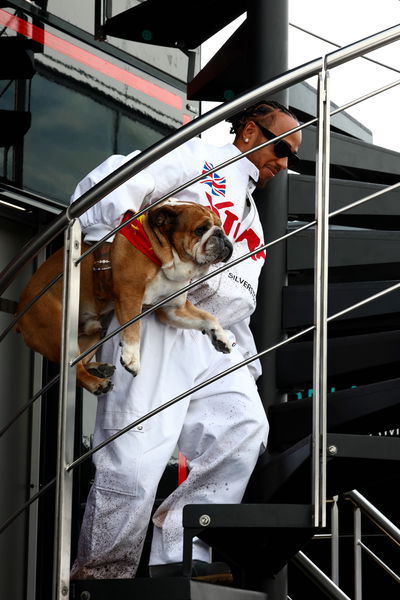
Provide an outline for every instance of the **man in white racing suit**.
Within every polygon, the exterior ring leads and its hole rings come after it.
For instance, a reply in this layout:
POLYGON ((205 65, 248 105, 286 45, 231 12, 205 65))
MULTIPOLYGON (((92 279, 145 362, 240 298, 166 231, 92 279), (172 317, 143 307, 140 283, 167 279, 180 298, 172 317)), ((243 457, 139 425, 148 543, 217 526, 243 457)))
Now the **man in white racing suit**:
MULTIPOLYGON (((93 455, 96 471, 95 480, 88 497, 76 556, 71 575, 73 579, 133 578, 137 570, 158 484, 168 461, 176 447, 187 457, 189 468, 188 478, 164 500, 153 516, 153 534, 149 564, 151 577, 180 575, 183 540, 182 509, 185 504, 208 503, 240 503, 258 457, 267 447, 268 423, 255 383, 260 373, 260 361, 254 361, 192 394, 132 429, 93 455)), ((231 119, 234 143, 219 147, 205 144, 198 138, 191 140, 154 163, 119 187, 80 217, 85 242, 96 242, 118 225, 127 210, 137 211, 168 194, 181 185, 203 173, 201 180, 175 195, 179 200, 199 202, 219 214, 225 232, 233 244, 232 260, 263 245, 263 232, 252 194, 255 187, 263 185, 297 160, 296 153, 301 142, 301 132, 295 132, 209 175, 210 169, 237 155, 298 126, 298 121, 286 108, 275 102, 261 101, 231 119)), ((135 378, 121 365, 119 339, 116 335, 102 347, 101 360, 116 365, 113 390, 99 397, 94 438, 95 446, 150 411, 189 389, 255 354, 256 349, 249 325, 255 307, 259 274, 265 259, 264 250, 193 289, 188 296, 194 304, 216 316, 234 341, 231 354, 216 353, 208 337, 197 331, 178 329, 162 324, 152 314, 141 320, 141 369, 135 378)), ((78 185, 72 197, 73 201, 136 154, 112 156, 86 176, 78 185)), ((196 538, 193 546, 194 572, 200 575, 217 574, 219 566, 212 563, 208 546, 196 538)), ((115 317, 109 330, 117 328, 115 317)))

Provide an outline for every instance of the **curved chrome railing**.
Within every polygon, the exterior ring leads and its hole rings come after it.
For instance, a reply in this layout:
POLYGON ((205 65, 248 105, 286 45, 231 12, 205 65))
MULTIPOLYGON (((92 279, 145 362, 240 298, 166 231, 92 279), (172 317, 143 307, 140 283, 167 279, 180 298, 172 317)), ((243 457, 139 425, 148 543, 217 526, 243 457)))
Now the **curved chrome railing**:
POLYGON ((128 162, 88 191, 66 211, 44 232, 24 247, 16 259, 10 262, 0 275, 0 295, 4 291, 25 263, 34 257, 40 249, 65 229, 70 219, 78 217, 106 195, 156 160, 175 148, 214 125, 244 109, 246 106, 320 73, 324 65, 328 68, 333 68, 369 52, 398 40, 400 31, 400 24, 328 54, 323 58, 316 59, 289 71, 221 106, 215 108, 204 115, 194 120, 128 162))
MULTIPOLYGON (((314 354, 313 483, 314 526, 325 526, 325 500, 326 457, 323 450, 326 433, 326 345, 328 322, 362 305, 398 288, 398 284, 328 318, 326 312, 328 231, 329 218, 397 187, 400 183, 360 200, 329 215, 328 208, 330 104, 329 97, 329 69, 400 39, 400 24, 298 67, 254 89, 198 118, 134 158, 89 190, 56 219, 49 228, 24 247, 20 253, 0 274, 0 294, 4 291, 23 266, 63 230, 67 230, 64 287, 66 312, 71 313, 70 318, 64 318, 63 331, 63 359, 60 380, 60 408, 57 484, 57 516, 55 578, 56 583, 55 598, 65 598, 69 590, 70 536, 72 469, 104 445, 98 446, 75 461, 72 456, 75 383, 73 367, 80 358, 72 355, 70 341, 76 338, 78 316, 76 308, 69 302, 71 286, 79 287, 80 243, 80 230, 77 218, 105 196, 163 155, 222 120, 231 116, 253 103, 314 75, 319 75, 318 117, 294 129, 290 133, 318 122, 318 144, 316 194, 316 217, 314 221, 253 251, 239 260, 221 267, 214 275, 262 250, 310 227, 316 227, 315 263, 315 303, 316 309, 314 325, 240 363, 234 368, 240 368, 252 361, 307 333, 314 332, 314 354)), ((234 369, 230 369, 171 400, 157 410, 162 410, 234 369)), ((334 114, 400 83, 396 81, 335 110, 334 114)), ((154 414, 149 413, 120 432, 120 435, 154 414)), ((171 192, 168 196, 175 194, 203 177, 199 177, 171 192)), ((211 169, 212 173, 231 163, 233 159, 211 169)), ((263 147, 287 135, 286 133, 258 147, 263 147)), ((94 245, 92 250, 105 240, 107 236, 94 245)), ((54 482, 46 484, 47 491, 54 482)), ((40 395, 38 392, 28 404, 40 395)), ((118 437, 112 436, 107 443, 118 437)), ((183 289, 191 289, 192 284, 183 289)), ((134 319, 149 313, 145 312, 134 319)))

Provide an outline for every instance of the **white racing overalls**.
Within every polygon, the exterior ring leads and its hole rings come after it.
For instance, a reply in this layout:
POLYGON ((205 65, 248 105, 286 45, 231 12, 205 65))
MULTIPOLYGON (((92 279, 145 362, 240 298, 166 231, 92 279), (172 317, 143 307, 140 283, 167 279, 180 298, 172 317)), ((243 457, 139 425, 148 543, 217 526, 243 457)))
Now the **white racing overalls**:
MULTIPOLYGON (((158 484, 167 463, 176 447, 186 456, 190 468, 188 477, 159 507, 153 517, 154 528, 150 559, 151 565, 182 561, 182 506, 195 503, 239 503, 259 455, 265 449, 268 433, 268 423, 255 384, 260 368, 259 362, 255 361, 197 391, 126 433, 94 455, 96 470, 95 480, 88 498, 72 575, 76 578, 131 578, 136 574, 158 484)), ((94 438, 95 445, 148 412, 255 353, 256 349, 249 327, 249 320, 255 306, 258 278, 266 253, 261 252, 194 289, 189 295, 191 302, 215 315, 236 341, 232 353, 225 355, 216 351, 207 337, 197 331, 177 329, 161 324, 153 314, 141 320, 141 369, 135 378, 121 366, 118 335, 106 343, 101 350, 101 360, 115 365, 114 388, 107 394, 99 397, 94 438)), ((114 228, 127 210, 138 210, 171 192, 180 185, 202 173, 203 179, 175 196, 180 199, 200 202, 217 212, 234 247, 233 259, 255 249, 263 243, 262 229, 251 193, 258 178, 258 170, 246 157, 212 175, 207 175, 208 170, 240 152, 233 144, 220 147, 205 145, 196 137, 161 159, 121 186, 84 214, 80 219, 86 241, 97 241, 114 228)), ((72 201, 136 154, 126 156, 112 156, 80 182, 73 196, 72 201)), ((209 560, 209 549, 197 539, 193 551, 193 558, 209 560)), ((118 326, 114 318, 110 331, 118 326)))

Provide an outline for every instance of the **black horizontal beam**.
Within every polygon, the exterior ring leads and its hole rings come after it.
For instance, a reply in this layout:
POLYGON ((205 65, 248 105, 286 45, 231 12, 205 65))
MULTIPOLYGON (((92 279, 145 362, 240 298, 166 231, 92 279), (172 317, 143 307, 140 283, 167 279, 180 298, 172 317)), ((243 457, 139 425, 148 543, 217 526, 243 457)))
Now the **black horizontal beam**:
MULTIPOLYGON (((331 223, 340 223, 361 227, 384 228, 388 230, 400 228, 400 187, 380 195, 346 211, 342 215, 331 220, 331 223)), ((315 216, 315 180, 314 176, 289 174, 288 182, 288 212, 291 217, 301 220, 313 220, 315 216)), ((386 185, 352 180, 331 178, 330 185, 329 210, 333 212, 380 191, 386 189, 386 185)), ((398 159, 400 163, 400 154, 398 159)))
MULTIPOLYGON (((327 395, 327 432, 338 433, 369 434, 383 432, 400 426, 400 379, 394 379, 332 392, 327 395)), ((268 414, 270 425, 269 448, 275 451, 284 449, 293 445, 311 433, 312 427, 312 396, 294 400, 269 407, 268 414)))
MULTIPOLYGON (((331 172, 335 166, 341 167, 344 175, 343 169, 350 169, 354 170, 354 175, 345 177, 351 179, 356 179, 356 172, 365 173, 370 173, 370 179, 362 177, 359 179, 373 182, 375 178, 385 175, 392 175, 396 179, 387 183, 394 183, 400 180, 400 153, 378 146, 340 133, 336 133, 332 131, 330 137, 331 149, 330 147, 331 172)), ((299 153, 300 158, 307 161, 315 162, 316 135, 316 126, 310 126, 303 130, 303 139, 299 153)), ((334 172, 330 174, 334 177, 334 172)))
MULTIPOLYGON (((308 326, 314 322, 314 285, 291 285, 283 288, 282 301, 282 325, 285 330, 290 330, 302 327, 308 326)), ((338 313, 344 309, 351 306, 400 282, 396 280, 384 281, 359 281, 330 284, 328 288, 328 316, 338 313)), ((400 289, 381 297, 339 317, 336 321, 362 319, 379 316, 383 318, 390 315, 400 314, 400 289)))
MULTIPOLYGON (((344 387, 343 382, 353 385, 362 385, 381 380, 394 378, 398 375, 400 363, 400 330, 394 330, 357 335, 328 338, 328 385, 344 387)), ((287 391, 312 387, 313 371, 313 342, 309 341, 290 343, 277 350, 276 365, 277 384, 279 389, 287 391)))
MULTIPOLYGON (((336 227, 330 229, 329 238, 329 267, 341 267, 400 263, 400 231, 384 231, 378 230, 348 229, 336 227)), ((296 271, 314 268, 314 229, 311 228, 291 237, 287 242, 287 271, 296 271)), ((297 224, 289 224, 290 230, 296 229, 297 224)))

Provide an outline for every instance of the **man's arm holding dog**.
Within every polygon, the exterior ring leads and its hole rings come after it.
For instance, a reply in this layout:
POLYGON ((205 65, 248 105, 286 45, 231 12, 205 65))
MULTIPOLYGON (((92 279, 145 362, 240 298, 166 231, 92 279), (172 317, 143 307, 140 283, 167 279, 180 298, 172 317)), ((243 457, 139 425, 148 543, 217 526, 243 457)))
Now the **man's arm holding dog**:
MULTIPOLYGON (((189 149, 182 150, 178 148, 160 159, 124 183, 93 206, 80 217, 85 242, 90 243, 98 241, 120 224, 122 216, 129 210, 138 211, 156 201, 197 175, 190 160, 187 160, 191 145, 189 144, 189 149)), ((114 155, 110 157, 84 177, 77 186, 71 198, 71 202, 76 201, 80 196, 124 164, 140 153, 135 151, 126 156, 120 155, 114 155)), ((114 238, 110 237, 109 242, 114 238)))

